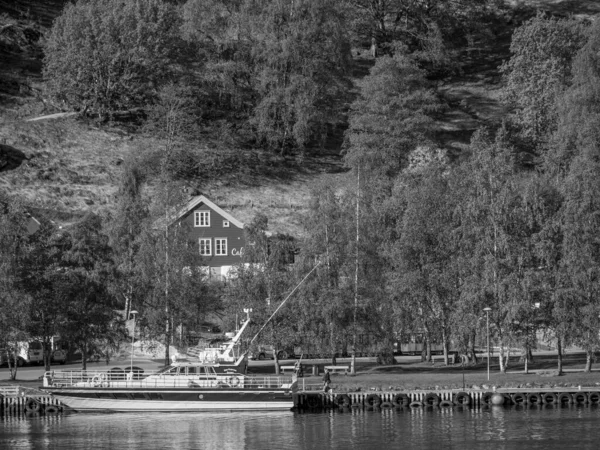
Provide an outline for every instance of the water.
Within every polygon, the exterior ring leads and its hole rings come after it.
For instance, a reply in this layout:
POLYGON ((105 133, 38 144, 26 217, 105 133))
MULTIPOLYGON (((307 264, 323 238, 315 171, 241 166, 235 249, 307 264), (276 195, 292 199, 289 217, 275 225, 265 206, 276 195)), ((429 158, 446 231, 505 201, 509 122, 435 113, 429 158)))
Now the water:
POLYGON ((482 409, 420 409, 368 411, 353 409, 312 413, 278 412, 214 413, 189 414, 169 413, 136 414, 130 413, 100 414, 70 414, 51 416, 0 418, 0 449, 87 449, 216 449, 220 450, 237 449, 371 449, 403 448, 416 449, 572 449, 599 449, 598 426, 600 422, 600 407, 557 407, 549 406, 524 409, 520 407, 497 407, 482 409))

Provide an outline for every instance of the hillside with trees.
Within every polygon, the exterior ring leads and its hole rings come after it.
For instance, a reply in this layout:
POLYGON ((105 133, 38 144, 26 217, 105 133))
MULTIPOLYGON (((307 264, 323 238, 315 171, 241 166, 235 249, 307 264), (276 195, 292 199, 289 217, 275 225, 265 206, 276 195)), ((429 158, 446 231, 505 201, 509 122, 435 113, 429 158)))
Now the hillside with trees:
POLYGON ((144 333, 167 345, 176 342, 176 329, 195 328, 207 314, 217 311, 232 319, 243 306, 255 309, 255 332, 300 282, 292 305, 284 307, 260 340, 281 349, 291 345, 316 345, 323 354, 373 352, 382 363, 392 363, 393 342, 402 334, 422 333, 428 346, 436 341, 475 360, 487 306, 502 372, 507 369, 509 348, 521 348, 524 359, 530 358, 540 330, 557 349, 560 370, 562 349, 573 344, 586 350, 589 370, 600 343, 598 220, 598 85, 599 7, 592 2, 507 2, 500 0, 419 1, 176 0, 81 0, 71 3, 45 2, 24 11, 0 2, 1 111, 2 264, 1 308, 7 343, 33 333, 64 334, 85 354, 93 345, 110 348, 124 331, 112 311, 139 309, 144 333), (190 270, 203 264, 199 254, 187 245, 183 232, 158 224, 193 193, 201 191, 245 222, 254 246, 244 257, 236 279, 224 284, 190 270), (30 213, 42 219, 46 232, 26 236, 23 221, 30 213), (14 302, 31 305, 30 313, 14 314, 14 302), (35 272, 43 283, 27 281, 35 272), (57 15, 48 23, 48 8, 57 15))

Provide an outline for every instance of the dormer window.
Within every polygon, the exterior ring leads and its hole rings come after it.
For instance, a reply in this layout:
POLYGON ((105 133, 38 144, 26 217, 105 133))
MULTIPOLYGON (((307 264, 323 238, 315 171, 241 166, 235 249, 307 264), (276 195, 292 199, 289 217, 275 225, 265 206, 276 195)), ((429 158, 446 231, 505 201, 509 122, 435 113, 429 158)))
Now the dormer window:
POLYGON ((229 227, 230 225, 230 224, 229 220, 223 220, 223 227, 229 227))
POLYGON ((196 211, 194 214, 194 226, 197 227, 210 227, 210 212, 208 211, 196 211))

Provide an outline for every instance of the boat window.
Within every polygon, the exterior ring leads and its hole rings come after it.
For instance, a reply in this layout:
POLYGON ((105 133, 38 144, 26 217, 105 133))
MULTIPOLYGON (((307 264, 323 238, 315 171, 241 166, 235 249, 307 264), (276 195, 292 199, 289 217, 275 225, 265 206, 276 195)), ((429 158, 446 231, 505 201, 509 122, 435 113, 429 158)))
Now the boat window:
POLYGON ((196 374, 196 367, 188 367, 188 372, 187 370, 188 375, 192 375, 196 374))
POLYGON ((169 367, 171 366, 164 368, 157 372, 156 374, 160 374, 162 375, 167 374, 171 374, 174 370, 176 373, 176 368, 174 367, 169 367))

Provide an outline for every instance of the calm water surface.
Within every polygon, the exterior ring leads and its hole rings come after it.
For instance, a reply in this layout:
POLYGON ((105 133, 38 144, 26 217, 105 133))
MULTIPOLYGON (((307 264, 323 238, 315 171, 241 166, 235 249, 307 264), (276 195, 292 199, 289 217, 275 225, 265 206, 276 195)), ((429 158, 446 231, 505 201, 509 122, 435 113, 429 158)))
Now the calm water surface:
POLYGON ((364 411, 353 409, 312 413, 274 413, 254 412, 250 413, 152 414, 126 413, 104 414, 70 414, 46 417, 0 417, 0 449, 205 449, 316 449, 327 448, 344 450, 401 448, 420 449, 593 449, 600 448, 600 409, 596 407, 549 407, 527 409, 496 407, 485 409, 433 409, 364 411))

